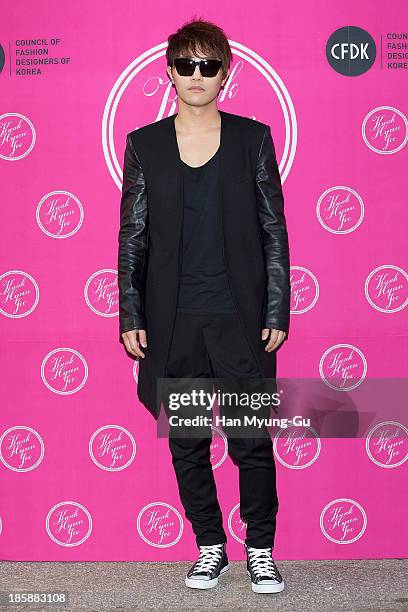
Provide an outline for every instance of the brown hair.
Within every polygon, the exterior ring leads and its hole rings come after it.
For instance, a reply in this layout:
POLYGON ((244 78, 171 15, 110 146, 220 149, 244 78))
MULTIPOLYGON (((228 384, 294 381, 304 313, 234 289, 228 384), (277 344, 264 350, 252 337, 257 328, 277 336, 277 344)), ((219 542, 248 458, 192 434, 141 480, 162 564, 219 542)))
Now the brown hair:
POLYGON ((166 51, 167 65, 172 66, 174 59, 188 53, 195 55, 200 52, 212 58, 222 60, 223 79, 226 76, 232 59, 232 52, 227 38, 222 28, 211 22, 199 18, 194 20, 183 24, 177 31, 168 37, 168 46, 166 51))

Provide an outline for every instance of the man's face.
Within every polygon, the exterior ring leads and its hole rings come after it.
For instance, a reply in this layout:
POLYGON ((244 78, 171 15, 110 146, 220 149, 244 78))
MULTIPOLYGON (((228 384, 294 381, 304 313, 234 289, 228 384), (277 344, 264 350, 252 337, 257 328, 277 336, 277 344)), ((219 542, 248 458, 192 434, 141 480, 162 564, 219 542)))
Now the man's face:
MULTIPOLYGON (((220 88, 224 85, 228 78, 228 74, 223 80, 222 75, 222 67, 215 77, 203 77, 197 65, 192 76, 180 76, 176 70, 175 66, 171 67, 167 66, 167 72, 170 79, 174 82, 178 97, 186 104, 193 106, 205 106, 215 99, 218 95, 220 88)), ((179 57, 187 57, 197 60, 211 57, 204 54, 194 55, 187 53, 182 53, 179 57)), ((214 56, 210 59, 217 59, 214 56)))

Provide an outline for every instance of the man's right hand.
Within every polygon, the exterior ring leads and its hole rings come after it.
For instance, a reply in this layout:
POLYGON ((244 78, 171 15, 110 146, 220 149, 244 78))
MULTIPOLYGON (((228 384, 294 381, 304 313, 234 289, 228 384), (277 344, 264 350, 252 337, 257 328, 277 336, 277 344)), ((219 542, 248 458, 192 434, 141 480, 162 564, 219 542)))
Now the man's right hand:
POLYGON ((145 353, 141 350, 141 346, 147 347, 147 343, 146 330, 142 329, 134 329, 121 334, 127 351, 134 355, 138 358, 145 357, 145 353))

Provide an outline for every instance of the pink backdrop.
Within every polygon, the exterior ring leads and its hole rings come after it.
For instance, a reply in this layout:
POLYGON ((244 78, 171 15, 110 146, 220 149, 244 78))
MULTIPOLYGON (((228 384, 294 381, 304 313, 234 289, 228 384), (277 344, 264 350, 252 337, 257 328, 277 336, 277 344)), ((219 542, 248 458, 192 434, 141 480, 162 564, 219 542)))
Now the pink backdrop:
MULTIPOLYGON (((407 3, 397 0, 379 10, 371 1, 315 2, 272 3, 252 0, 250 13, 246 3, 141 2, 101 0, 85 11, 83 2, 56 3, 41 1, 9 3, 2 13, 2 41, 5 59, 2 74, 0 162, 3 212, 1 228, 1 335, 0 510, 0 557, 9 560, 183 560, 196 556, 195 538, 180 503, 167 440, 156 438, 156 423, 136 398, 137 370, 118 341, 117 240, 125 133, 175 112, 174 89, 169 88, 164 58, 167 36, 196 13, 224 27, 234 53, 231 79, 217 102, 220 109, 270 123, 283 181, 292 263, 292 315, 290 339, 278 354, 278 377, 312 377, 327 385, 342 359, 359 375, 359 389, 371 378, 407 376, 407 133, 406 58, 402 66, 388 65, 388 33, 400 33, 408 17, 407 3), (332 32, 346 25, 356 25, 372 34, 378 55, 371 69, 359 76, 344 76, 329 66, 325 46, 332 32)), ((406 422, 373 422, 367 435, 353 440, 308 438, 311 444, 300 452, 302 439, 293 441, 287 453, 281 438, 274 440, 280 502, 275 551, 276 559, 320 559, 406 556, 407 456, 406 422)), ((243 559, 245 527, 239 519, 238 473, 219 438, 214 446, 213 465, 229 538, 230 559, 243 559)))

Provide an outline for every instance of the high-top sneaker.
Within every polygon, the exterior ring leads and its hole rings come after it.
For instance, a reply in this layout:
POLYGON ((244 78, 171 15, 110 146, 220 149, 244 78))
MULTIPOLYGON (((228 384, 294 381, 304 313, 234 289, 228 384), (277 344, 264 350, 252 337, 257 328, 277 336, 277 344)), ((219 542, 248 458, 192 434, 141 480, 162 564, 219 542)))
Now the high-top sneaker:
POLYGON ((209 545, 199 545, 200 552, 199 557, 196 562, 192 565, 187 574, 185 581, 186 586, 193 588, 207 589, 215 587, 218 583, 218 576, 229 569, 229 565, 226 550, 226 542, 221 544, 209 545))
POLYGON ((257 593, 277 593, 283 591, 284 587, 284 581, 272 557, 272 548, 256 548, 248 546, 244 543, 247 559, 247 572, 251 579, 252 586, 252 590, 257 593))

